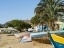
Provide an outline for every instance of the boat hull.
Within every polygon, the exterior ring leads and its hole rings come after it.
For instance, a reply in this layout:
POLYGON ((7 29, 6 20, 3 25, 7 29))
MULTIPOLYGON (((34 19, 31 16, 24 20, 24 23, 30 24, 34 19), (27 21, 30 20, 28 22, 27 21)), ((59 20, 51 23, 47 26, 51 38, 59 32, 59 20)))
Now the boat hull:
POLYGON ((50 40, 52 44, 54 47, 55 48, 64 48, 64 38, 56 35, 55 34, 51 34, 50 36, 50 40))

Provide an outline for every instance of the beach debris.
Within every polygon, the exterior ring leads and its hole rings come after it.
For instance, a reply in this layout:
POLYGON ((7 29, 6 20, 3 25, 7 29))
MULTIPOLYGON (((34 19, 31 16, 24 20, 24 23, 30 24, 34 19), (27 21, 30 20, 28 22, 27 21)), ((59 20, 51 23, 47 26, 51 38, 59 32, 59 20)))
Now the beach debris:
POLYGON ((7 34, 7 36, 14 36, 14 34, 7 34))

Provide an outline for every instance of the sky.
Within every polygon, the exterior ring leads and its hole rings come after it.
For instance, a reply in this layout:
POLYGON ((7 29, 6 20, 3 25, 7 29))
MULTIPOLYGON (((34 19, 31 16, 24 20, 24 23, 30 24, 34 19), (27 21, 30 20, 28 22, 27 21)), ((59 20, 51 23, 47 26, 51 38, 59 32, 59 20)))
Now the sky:
POLYGON ((41 1, 39 0, 0 0, 0 23, 3 24, 7 22, 15 19, 22 20, 26 20, 26 19, 30 20, 35 14, 34 15, 34 10, 37 6, 37 4, 41 1))

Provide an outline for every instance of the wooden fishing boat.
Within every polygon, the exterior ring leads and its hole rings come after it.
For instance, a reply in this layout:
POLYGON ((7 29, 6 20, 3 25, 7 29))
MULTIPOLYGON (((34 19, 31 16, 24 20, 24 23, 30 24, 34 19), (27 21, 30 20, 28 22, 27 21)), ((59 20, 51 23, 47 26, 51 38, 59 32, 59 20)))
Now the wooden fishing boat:
MULTIPOLYGON (((47 32, 37 32, 35 33, 30 33, 30 37, 33 39, 34 38, 38 38, 45 37, 47 34, 47 32)), ((64 30, 60 30, 56 31, 52 31, 48 32, 51 34, 55 33, 53 34, 64 34, 64 30)))
MULTIPOLYGON (((37 45, 37 43, 40 43, 51 44, 50 40, 48 39, 51 37, 48 37, 46 32, 39 32, 41 33, 36 34, 38 33, 31 34, 33 45, 37 45)), ((60 31, 56 31, 51 32, 50 30, 49 34, 53 34, 53 33, 54 32, 54 34, 61 35, 64 35, 64 30, 60 31)))
POLYGON ((50 34, 50 38, 49 38, 52 44, 53 46, 54 44, 54 48, 64 48, 64 37, 59 36, 55 34, 50 34))

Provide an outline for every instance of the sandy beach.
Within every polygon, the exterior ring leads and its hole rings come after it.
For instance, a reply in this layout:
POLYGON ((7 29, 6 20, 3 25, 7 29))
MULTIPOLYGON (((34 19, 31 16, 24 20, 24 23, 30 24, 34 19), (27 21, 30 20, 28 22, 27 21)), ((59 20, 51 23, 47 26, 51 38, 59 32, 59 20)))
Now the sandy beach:
MULTIPOLYGON (((40 44, 37 43, 36 47, 35 45, 34 47, 33 42, 26 42, 22 43, 18 41, 21 39, 18 39, 14 36, 7 36, 7 34, 0 34, 0 48, 52 48, 54 47, 50 44, 44 44, 40 43, 40 44)), ((22 33, 20 34, 24 34, 26 33, 22 33)))

